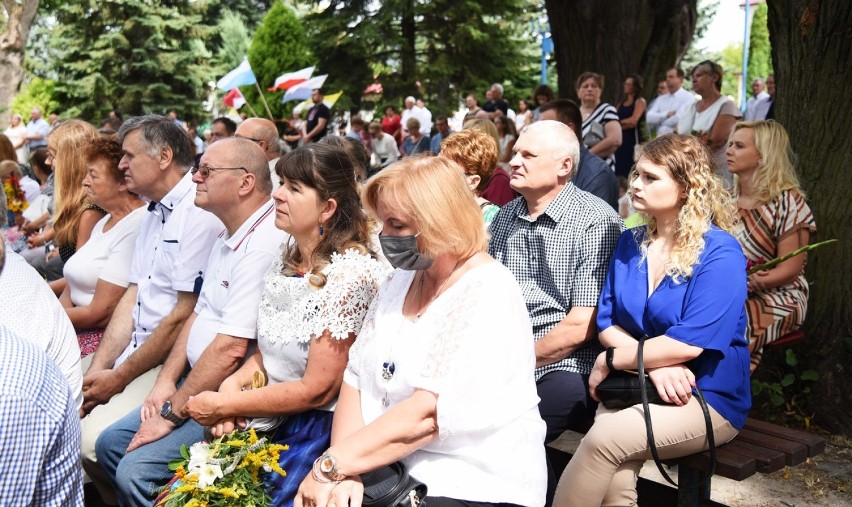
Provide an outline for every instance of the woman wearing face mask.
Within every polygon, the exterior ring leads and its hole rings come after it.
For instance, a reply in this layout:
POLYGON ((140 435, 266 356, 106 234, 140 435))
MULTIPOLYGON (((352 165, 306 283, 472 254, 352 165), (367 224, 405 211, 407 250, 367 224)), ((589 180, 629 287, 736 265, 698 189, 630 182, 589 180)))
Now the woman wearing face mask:
POLYGON ((360 504, 363 491, 358 475, 402 459, 412 476, 428 485, 428 506, 493 505, 544 505, 546 470, 543 446, 545 427, 539 415, 533 373, 535 363, 531 326, 521 292, 510 271, 485 253, 487 242, 480 211, 462 175, 462 169, 443 157, 405 159, 370 178, 362 194, 365 207, 383 223, 381 245, 388 260, 398 268, 381 288, 368 313, 347 365, 333 429, 331 446, 315 464, 311 474, 301 483, 295 506, 360 504))

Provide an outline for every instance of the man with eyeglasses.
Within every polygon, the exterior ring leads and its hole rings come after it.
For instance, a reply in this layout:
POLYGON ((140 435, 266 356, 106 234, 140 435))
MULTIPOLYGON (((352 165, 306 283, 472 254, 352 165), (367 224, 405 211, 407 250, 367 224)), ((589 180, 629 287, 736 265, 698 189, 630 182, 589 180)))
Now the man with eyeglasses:
POLYGON ((276 257, 287 234, 275 227, 274 201, 270 197, 270 178, 263 150, 248 139, 233 138, 212 144, 202 157, 200 166, 192 169, 196 205, 220 218, 225 226, 211 253, 206 278, 198 301, 141 409, 133 410, 102 433, 97 444, 98 461, 113 481, 120 496, 135 505, 151 505, 158 489, 166 484, 172 475, 168 468, 168 461, 179 458, 182 443, 188 446, 204 439, 204 427, 189 418, 184 406, 189 398, 204 391, 216 391, 224 380, 237 370, 254 346, 256 323, 263 285, 263 275, 276 257), (187 365, 191 368, 184 378, 187 365))
POLYGON ((279 188, 280 184, 279 178, 275 175, 275 165, 282 154, 277 129, 274 123, 268 119, 260 118, 248 118, 239 125, 236 130, 235 137, 239 137, 251 140, 259 145, 263 150, 268 163, 269 171, 271 175, 272 189, 272 193, 279 188))
POLYGON ((95 444, 100 432, 143 402, 153 386, 159 370, 176 341, 182 326, 193 311, 205 276, 211 248, 223 226, 218 217, 194 205, 195 187, 188 169, 193 163, 192 147, 184 130, 166 117, 149 115, 128 119, 118 132, 124 154, 118 167, 125 172, 125 182, 129 190, 150 200, 149 213, 142 221, 134 250, 128 289, 118 302, 96 353, 86 358, 92 358, 83 382, 83 408, 82 456, 84 468, 107 504, 116 504, 111 481, 105 476, 96 459, 95 444))

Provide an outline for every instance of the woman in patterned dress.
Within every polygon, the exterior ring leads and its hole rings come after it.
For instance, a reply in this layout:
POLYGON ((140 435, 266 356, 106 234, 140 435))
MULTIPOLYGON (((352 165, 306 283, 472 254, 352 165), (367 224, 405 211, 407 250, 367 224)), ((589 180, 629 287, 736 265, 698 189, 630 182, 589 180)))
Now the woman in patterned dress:
MULTIPOLYGON (((738 236, 750 266, 780 257, 808 244, 816 228, 813 214, 807 204, 794 169, 788 136, 782 125, 773 121, 737 122, 731 136, 726 154, 728 167, 731 173, 737 176, 735 187, 739 212, 743 226, 738 236)), ((808 285, 804 275, 806 254, 794 257, 769 270, 760 271, 748 277, 749 296, 747 302, 748 326, 746 332, 751 353, 751 372, 759 365, 764 346, 801 326, 807 311, 808 285)))

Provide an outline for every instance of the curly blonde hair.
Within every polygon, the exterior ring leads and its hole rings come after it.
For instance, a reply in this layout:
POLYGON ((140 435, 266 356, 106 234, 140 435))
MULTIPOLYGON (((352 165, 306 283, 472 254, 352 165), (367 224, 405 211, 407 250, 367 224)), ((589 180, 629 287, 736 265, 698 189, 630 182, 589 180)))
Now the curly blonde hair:
POLYGON ((752 129, 753 133, 755 146, 760 155, 760 160, 756 171, 754 175, 755 195, 762 203, 767 203, 786 190, 795 190, 804 198, 805 194, 802 189, 795 170, 795 156, 791 148, 788 134, 781 124, 772 120, 766 121, 738 122, 732 131, 731 136, 737 131, 743 129, 752 129))
MULTIPOLYGON (((730 233, 738 223, 734 202, 722 179, 715 173, 714 158, 708 147, 692 136, 682 136, 675 134, 666 134, 640 146, 639 156, 656 165, 666 168, 676 182, 684 188, 686 195, 678 215, 675 243, 666 265, 666 274, 676 281, 690 277, 705 246, 704 235, 710 230, 711 224, 730 233)), ((656 238, 657 222, 652 216, 642 213, 647 222, 647 233, 642 237, 641 228, 634 229, 637 240, 641 239, 642 261, 647 254, 648 244, 656 238)), ((631 184, 637 176, 635 170, 631 175, 631 184)))

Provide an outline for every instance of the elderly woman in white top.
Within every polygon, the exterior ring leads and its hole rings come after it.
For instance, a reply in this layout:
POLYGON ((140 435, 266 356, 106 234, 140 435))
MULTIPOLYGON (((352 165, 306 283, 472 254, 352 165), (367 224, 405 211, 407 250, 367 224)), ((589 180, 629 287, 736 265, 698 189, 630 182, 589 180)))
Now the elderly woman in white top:
POLYGON ((190 399, 186 406, 189 413, 199 424, 213 426, 212 433, 219 436, 247 423, 257 430, 276 430, 273 441, 289 445, 289 450, 281 455, 280 465, 287 473, 287 478, 276 476, 271 493, 273 505, 289 505, 302 478, 308 474, 313 462, 329 444, 332 418, 350 347, 354 343, 369 305, 388 272, 376 259, 370 248, 370 223, 361 207, 354 170, 343 148, 324 143, 309 143, 282 156, 275 166, 282 186, 272 194, 276 204, 276 226, 290 234, 293 240, 284 246, 282 258, 275 261, 265 275, 258 317, 258 349, 239 370, 225 380, 217 392, 204 392, 190 399), (258 389, 242 390, 252 384, 256 371, 264 372, 270 384, 258 389))
POLYGON ((721 93, 723 70, 720 65, 712 61, 707 60, 700 63, 693 68, 691 72, 693 92, 701 96, 700 100, 686 107, 680 117, 677 127, 677 132, 682 135, 695 135, 713 151, 716 172, 725 179, 730 186, 732 182, 732 177, 728 169, 725 152, 728 144, 728 139, 738 119, 742 118, 742 114, 733 102, 721 93))
POLYGON ((391 166, 369 180, 363 192, 365 206, 384 224, 380 239, 386 257, 397 269, 376 297, 350 355, 334 423, 331 447, 317 460, 311 474, 302 482, 294 506, 360 505, 363 491, 358 475, 402 459, 412 476, 428 485, 428 506, 512 504, 536 507, 545 504, 546 468, 543 445, 545 426, 540 417, 533 373, 535 361, 531 326, 520 289, 510 272, 484 252, 487 242, 480 211, 462 175, 462 168, 442 157, 415 157, 391 166))
POLYGON ((63 272, 67 284, 60 296, 60 300, 77 332, 82 358, 92 353, 97 349, 104 329, 110 320, 116 304, 128 287, 131 260, 140 222, 146 212, 143 201, 127 189, 123 172, 117 167, 123 155, 121 144, 113 137, 99 137, 84 149, 87 162, 87 172, 83 182, 88 200, 109 213, 95 224, 89 239, 64 265, 63 272))

